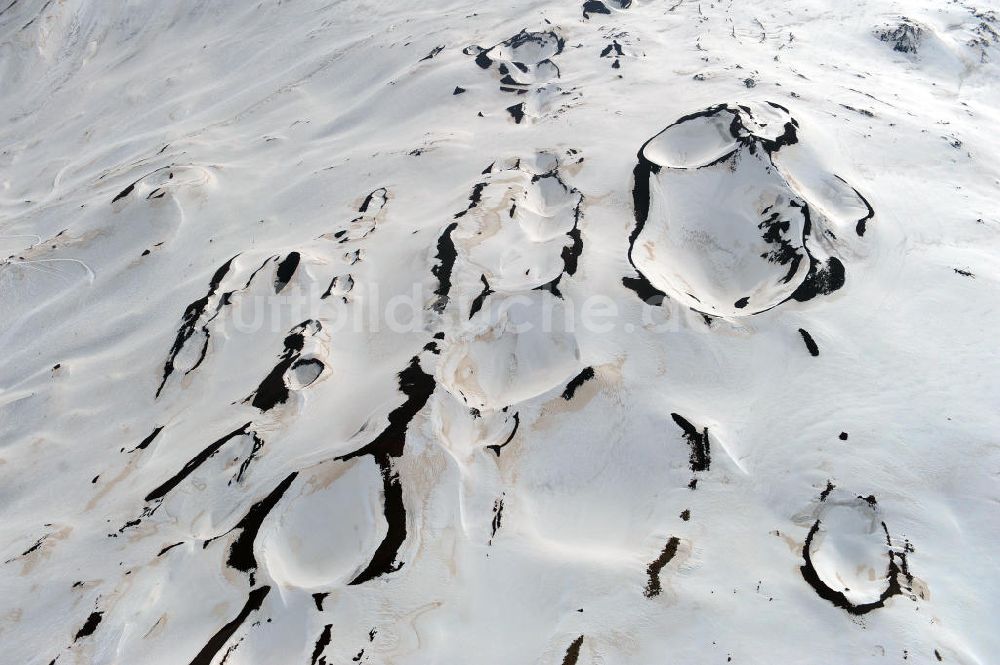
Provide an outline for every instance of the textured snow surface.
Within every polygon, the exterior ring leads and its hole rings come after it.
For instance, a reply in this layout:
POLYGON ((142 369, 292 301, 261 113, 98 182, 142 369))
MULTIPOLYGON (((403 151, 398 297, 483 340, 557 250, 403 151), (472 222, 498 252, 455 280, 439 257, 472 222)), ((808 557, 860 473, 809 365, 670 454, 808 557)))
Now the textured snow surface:
POLYGON ((1000 11, 985 2, 598 0, 392 2, 3 0, 0 24, 0 663, 166 665, 752 664, 955 663, 1000 663, 997 501, 1000 478, 1000 288, 1000 11))

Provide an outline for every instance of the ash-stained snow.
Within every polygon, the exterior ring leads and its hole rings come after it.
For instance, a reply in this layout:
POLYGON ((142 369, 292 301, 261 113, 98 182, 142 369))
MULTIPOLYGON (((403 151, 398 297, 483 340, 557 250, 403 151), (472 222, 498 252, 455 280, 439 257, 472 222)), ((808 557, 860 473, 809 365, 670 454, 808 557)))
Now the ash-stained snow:
POLYGON ((7 0, 0 7, 0 663, 13 665, 548 664, 997 663, 997 533, 1000 289, 1000 7, 966 2, 555 0, 500 2, 112 2, 7 0))

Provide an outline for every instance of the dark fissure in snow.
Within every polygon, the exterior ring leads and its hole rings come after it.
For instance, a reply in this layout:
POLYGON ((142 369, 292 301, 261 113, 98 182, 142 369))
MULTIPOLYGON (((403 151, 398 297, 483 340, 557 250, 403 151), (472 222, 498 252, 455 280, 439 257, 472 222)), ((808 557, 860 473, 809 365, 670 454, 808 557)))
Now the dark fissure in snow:
POLYGON ((189 665, 210 665, 228 641, 253 612, 259 610, 270 590, 270 586, 263 586, 250 592, 246 603, 236 618, 225 625, 217 632, 191 661, 189 665))
POLYGON ((568 383, 562 395, 563 399, 568 401, 573 398, 578 388, 582 386, 586 382, 594 378, 595 374, 593 367, 588 367, 584 369, 568 383))
POLYGON ((662 590, 660 578, 660 574, 665 565, 671 561, 676 554, 680 542, 677 537, 671 537, 665 545, 659 556, 647 566, 648 581, 643 594, 648 598, 654 597, 660 594, 662 590))
POLYGON ((707 426, 702 432, 698 432, 697 428, 677 413, 670 414, 674 421, 684 432, 684 437, 691 448, 690 459, 690 467, 693 472, 708 471, 710 464, 710 446, 707 426))
POLYGON ((204 462, 217 453, 222 446, 233 438, 247 434, 252 423, 248 422, 239 428, 212 443, 185 464, 179 472, 146 495, 145 502, 153 501, 161 498, 173 489, 204 462))
POLYGON ((819 355, 819 349, 816 343, 810 334, 806 330, 799 328, 798 330, 810 354, 815 357, 819 355))

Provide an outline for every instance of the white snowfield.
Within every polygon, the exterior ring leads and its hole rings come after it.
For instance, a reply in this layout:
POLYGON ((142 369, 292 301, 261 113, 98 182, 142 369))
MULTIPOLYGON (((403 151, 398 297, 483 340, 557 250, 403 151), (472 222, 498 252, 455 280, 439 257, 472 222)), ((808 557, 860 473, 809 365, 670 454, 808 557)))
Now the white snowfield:
POLYGON ((1000 6, 980 1, 546 0, 494 2, 2 0, 0 13, 0 665, 250 665, 554 665, 1000 663, 998 536, 1000 479, 1000 6))

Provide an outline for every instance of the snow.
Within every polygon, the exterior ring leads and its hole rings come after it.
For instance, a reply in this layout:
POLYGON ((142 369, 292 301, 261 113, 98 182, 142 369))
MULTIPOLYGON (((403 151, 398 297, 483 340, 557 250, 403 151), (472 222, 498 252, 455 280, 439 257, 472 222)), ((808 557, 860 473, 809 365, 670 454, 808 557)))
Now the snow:
POLYGON ((468 2, 95 2, 16 0, 0 6, 0 664, 566 664, 938 662, 987 665, 997 660, 996 508, 1000 387, 998 355, 1000 8, 963 2, 604 1, 468 2))

